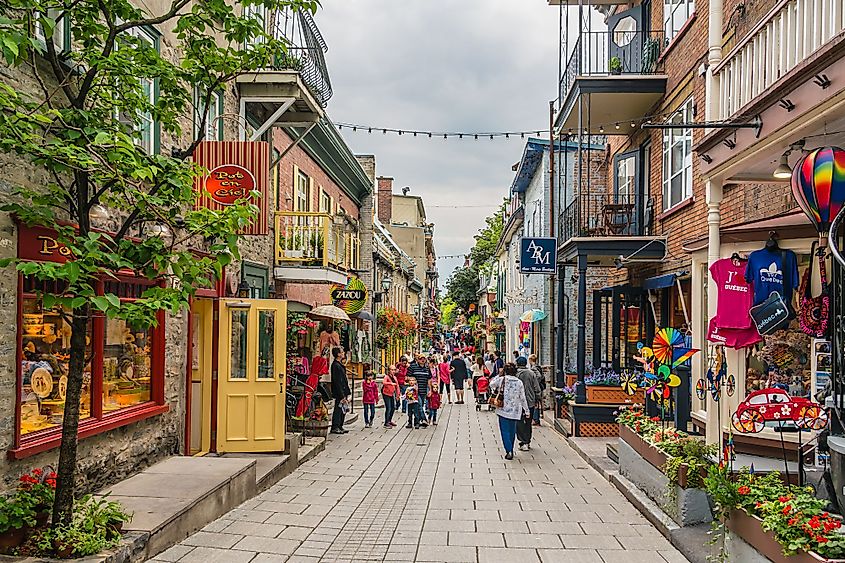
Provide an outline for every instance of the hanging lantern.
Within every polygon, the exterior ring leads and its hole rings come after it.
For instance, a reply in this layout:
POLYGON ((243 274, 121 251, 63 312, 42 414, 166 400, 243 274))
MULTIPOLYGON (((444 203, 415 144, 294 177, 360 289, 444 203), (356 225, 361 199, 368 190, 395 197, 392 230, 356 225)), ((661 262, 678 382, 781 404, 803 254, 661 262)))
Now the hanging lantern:
POLYGON ((802 211, 806 214, 822 236, 827 236, 831 223, 845 203, 845 150, 835 147, 823 147, 812 151, 801 158, 793 169, 791 184, 793 195, 802 211))

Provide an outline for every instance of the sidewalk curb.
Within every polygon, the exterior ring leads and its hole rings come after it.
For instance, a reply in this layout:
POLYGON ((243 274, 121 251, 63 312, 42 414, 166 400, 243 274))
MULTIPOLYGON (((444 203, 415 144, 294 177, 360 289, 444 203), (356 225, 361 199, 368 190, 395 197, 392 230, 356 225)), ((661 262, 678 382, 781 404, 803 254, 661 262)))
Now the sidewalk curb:
POLYGON ((686 528, 682 528, 676 523, 650 499, 631 482, 616 471, 609 470, 603 467, 585 452, 575 440, 557 431, 581 458, 621 492, 632 505, 677 549, 692 563, 707 563, 707 553, 702 553, 702 545, 695 539, 691 541, 683 541, 691 534, 699 537, 702 529, 710 530, 707 525, 686 528))

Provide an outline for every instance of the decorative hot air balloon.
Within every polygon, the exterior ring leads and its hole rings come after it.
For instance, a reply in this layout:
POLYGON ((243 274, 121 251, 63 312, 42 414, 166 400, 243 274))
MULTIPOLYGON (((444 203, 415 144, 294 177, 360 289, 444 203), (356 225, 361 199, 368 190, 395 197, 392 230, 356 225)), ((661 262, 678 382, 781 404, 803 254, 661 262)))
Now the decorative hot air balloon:
POLYGON ((800 159, 793 168, 791 184, 793 194, 799 206, 816 227, 821 236, 826 237, 829 231, 830 224, 845 204, 845 150, 835 147, 823 147, 812 151, 800 159))

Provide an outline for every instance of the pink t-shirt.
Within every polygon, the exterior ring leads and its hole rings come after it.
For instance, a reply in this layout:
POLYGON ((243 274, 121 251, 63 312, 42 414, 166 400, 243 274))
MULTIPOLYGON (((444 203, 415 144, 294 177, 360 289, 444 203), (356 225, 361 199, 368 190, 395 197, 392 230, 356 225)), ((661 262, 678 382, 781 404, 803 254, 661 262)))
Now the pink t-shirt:
POLYGON ((445 362, 441 362, 438 367, 439 369, 439 377, 440 381, 447 383, 451 382, 450 368, 449 364, 445 362))
POLYGON ((717 285, 718 296, 716 320, 716 325, 720 328, 747 328, 753 326, 749 311, 753 304, 753 293, 752 286, 745 279, 746 260, 739 260, 737 265, 730 257, 716 261, 710 268, 711 274, 717 285))

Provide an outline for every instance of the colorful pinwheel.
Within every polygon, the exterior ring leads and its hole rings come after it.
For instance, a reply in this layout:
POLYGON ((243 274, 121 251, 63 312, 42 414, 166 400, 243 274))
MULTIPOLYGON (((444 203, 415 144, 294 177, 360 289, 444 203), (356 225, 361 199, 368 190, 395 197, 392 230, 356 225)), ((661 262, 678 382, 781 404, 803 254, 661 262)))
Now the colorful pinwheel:
POLYGON ((686 347, 683 333, 676 329, 670 327, 660 329, 655 336, 652 347, 655 358, 662 364, 668 365, 673 368, 682 364, 691 358, 699 350, 686 347))
POLYGON ((621 387, 624 393, 628 395, 634 395, 638 389, 639 381, 638 375, 628 372, 622 374, 620 381, 621 381, 621 387))

